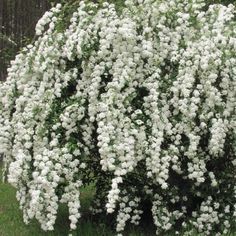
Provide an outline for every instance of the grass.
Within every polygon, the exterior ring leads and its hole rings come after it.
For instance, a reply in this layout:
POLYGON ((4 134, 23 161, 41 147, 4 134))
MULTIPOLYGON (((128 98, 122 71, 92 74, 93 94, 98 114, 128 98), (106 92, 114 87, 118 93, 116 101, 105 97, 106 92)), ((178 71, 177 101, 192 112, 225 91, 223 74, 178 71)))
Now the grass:
MULTIPOLYGON (((67 209, 64 205, 60 206, 58 217, 56 223, 54 232, 45 232, 41 230, 39 223, 35 220, 28 225, 25 225, 23 221, 22 212, 19 208, 19 205, 15 197, 16 190, 8 184, 4 183, 0 183, 0 236, 63 236, 68 235, 69 229, 69 222, 67 213, 67 209)), ((84 236, 114 236, 115 234, 112 228, 107 221, 103 218, 99 219, 91 215, 88 210, 90 203, 92 199, 93 191, 92 187, 88 187, 81 192, 82 210, 82 217, 76 231, 73 235, 84 236)), ((141 236, 145 235, 149 236, 156 235, 149 229, 143 229, 130 227, 125 233, 125 235, 134 236, 141 236)))
MULTIPOLYGON (((45 232, 41 230, 39 223, 35 220, 27 225, 23 222, 22 212, 19 208, 19 205, 16 199, 16 190, 11 186, 7 183, 2 183, 0 179, 0 236, 64 236, 68 235, 69 231, 69 225, 68 214, 67 209, 65 205, 61 205, 59 209, 59 214, 55 226, 55 230, 52 232, 45 232)), ((116 235, 114 228, 106 218, 107 217, 101 217, 99 218, 90 214, 89 210, 88 210, 92 199, 94 191, 92 185, 82 190, 81 197, 81 210, 82 216, 78 225, 78 229, 72 234, 78 236, 112 236, 116 235)), ((153 227, 144 228, 136 227, 129 226, 124 235, 131 236, 151 236, 155 234, 153 227)), ((0 173, 1 176, 1 170, 0 173)))
MULTIPOLYGON (((55 226, 55 230, 52 232, 46 232, 42 231, 39 224, 36 220, 32 221, 29 225, 24 224, 22 215, 22 211, 19 209, 19 205, 15 197, 16 191, 13 187, 6 183, 2 183, 0 179, 0 236, 65 236, 69 234, 69 223, 67 209, 65 205, 61 205, 59 209, 59 214, 55 226)), ((92 186, 89 186, 81 191, 81 209, 82 217, 79 222, 77 229, 73 234, 73 236, 115 236, 114 226, 111 226, 111 222, 108 218, 103 216, 99 217, 91 215, 88 209, 89 209, 90 204, 93 197, 94 190, 92 186)), ((125 230, 124 236, 155 236, 155 228, 148 218, 141 220, 141 226, 137 227, 132 226, 128 226, 126 232, 125 230)), ((236 235, 235 231, 226 235, 231 236, 236 235)), ((172 233, 167 233, 166 236, 170 236, 175 235, 172 233)), ((201 236, 197 233, 193 234, 190 236, 201 236)), ((1 175, 1 161, 0 163, 0 177, 1 175)))
MULTIPOLYGON (((8 184, 4 183, 0 183, 0 236, 37 236, 41 235, 50 236, 63 236, 68 235, 69 229, 69 222, 67 214, 67 209, 64 205, 60 206, 58 217, 56 223, 54 232, 47 232, 42 231, 38 222, 34 221, 28 225, 23 224, 22 212, 19 208, 19 205, 15 197, 16 190, 8 184)), ((114 236, 115 234, 112 228, 107 221, 103 218, 99 219, 91 215, 88 210, 90 203, 92 199, 93 191, 92 187, 88 187, 81 192, 82 210, 82 217, 76 231, 73 235, 84 236, 114 236)), ((140 236, 147 235, 147 236, 156 235, 149 229, 144 229, 129 227, 129 228, 124 235, 136 236, 140 236)))

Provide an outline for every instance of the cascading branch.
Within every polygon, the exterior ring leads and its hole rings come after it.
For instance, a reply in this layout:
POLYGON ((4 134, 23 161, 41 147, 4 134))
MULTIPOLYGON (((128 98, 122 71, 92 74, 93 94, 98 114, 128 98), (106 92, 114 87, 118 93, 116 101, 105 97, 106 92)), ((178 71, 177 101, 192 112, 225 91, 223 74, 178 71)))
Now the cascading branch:
POLYGON ((143 203, 149 201, 152 206, 151 210, 158 233, 182 227, 189 234, 194 227, 205 235, 213 234, 218 235, 228 232, 232 224, 236 219, 236 188, 235 183, 236 149, 236 11, 233 5, 225 6, 218 4, 208 6, 201 0, 126 0, 124 8, 117 10, 114 4, 105 3, 101 5, 82 1, 74 9, 68 25, 65 21, 68 15, 60 4, 45 13, 36 26, 37 39, 33 45, 29 45, 16 57, 8 71, 8 79, 0 88, 0 151, 3 153, 8 181, 17 188, 17 197, 24 214, 24 220, 27 224, 31 218, 36 218, 44 230, 53 230, 59 203, 62 202, 68 205, 71 230, 75 229, 80 215, 80 189, 93 181, 96 189, 94 213, 100 213, 104 210, 117 216, 117 231, 120 236, 128 221, 134 224, 139 224, 143 211, 143 203))

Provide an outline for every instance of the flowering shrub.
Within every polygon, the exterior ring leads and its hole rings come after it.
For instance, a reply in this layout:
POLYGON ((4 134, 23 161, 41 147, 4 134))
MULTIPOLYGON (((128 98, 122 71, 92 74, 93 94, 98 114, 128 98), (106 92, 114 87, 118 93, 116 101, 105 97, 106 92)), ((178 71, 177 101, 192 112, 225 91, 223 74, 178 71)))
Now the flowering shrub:
POLYGON ((17 197, 24 214, 24 220, 27 224, 31 218, 37 218, 43 230, 53 230, 59 203, 62 202, 68 205, 71 230, 75 229, 80 215, 80 189, 93 181, 96 191, 93 212, 98 213, 105 211, 117 216, 116 232, 122 233, 128 221, 134 224, 139 224, 143 211, 143 202, 150 202, 153 219, 157 229, 157 234, 179 227, 188 229, 188 225, 207 235, 211 233, 219 235, 228 231, 236 216, 235 156, 236 132, 236 119, 235 115, 236 99, 236 32, 235 9, 233 5, 224 6, 219 4, 207 6, 203 0, 172 0, 168 1, 142 0, 127 0, 123 8, 118 10, 114 4, 81 3, 72 9, 62 8, 60 4, 54 7, 41 18, 36 27, 37 39, 33 45, 28 45, 16 58, 9 69, 8 79, 0 88, 1 105, 0 126, 0 148, 3 153, 8 181, 17 188, 17 197))

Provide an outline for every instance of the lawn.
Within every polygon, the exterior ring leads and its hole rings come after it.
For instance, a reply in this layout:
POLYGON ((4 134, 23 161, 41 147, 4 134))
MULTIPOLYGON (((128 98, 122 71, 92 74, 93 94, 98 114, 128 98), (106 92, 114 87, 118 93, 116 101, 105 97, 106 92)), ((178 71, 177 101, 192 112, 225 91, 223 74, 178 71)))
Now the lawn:
MULTIPOLYGON (((0 236, 64 236, 68 235, 69 231, 69 222, 67 214, 67 209, 64 205, 60 205, 58 217, 56 223, 54 232, 45 232, 41 230, 40 226, 36 220, 35 220, 28 225, 25 225, 23 221, 22 214, 15 196, 16 191, 13 187, 6 183, 2 183, 0 180, 0 236)), ((93 196, 93 187, 89 186, 83 190, 81 194, 82 216, 76 232, 73 232, 73 236, 112 236, 116 235, 114 228, 110 225, 110 221, 105 218, 107 217, 97 217, 92 215, 88 210, 93 196)), ((139 227, 128 226, 124 236, 155 236, 155 229, 152 223, 148 222, 144 219, 139 227)), ((235 232, 227 235, 230 236, 236 235, 235 232)), ((169 233, 165 236, 171 236, 175 234, 169 233)), ((198 236, 197 232, 196 234, 190 236, 198 236)), ((1 171, 1 164, 0 169, 1 171)))
MULTIPOLYGON (((68 235, 69 229, 69 222, 67 214, 67 208, 63 205, 60 206, 58 217, 56 223, 54 232, 45 232, 41 230, 40 226, 36 220, 29 224, 30 225, 25 225, 23 221, 22 214, 15 196, 16 191, 13 187, 6 183, 2 183, 0 180, 0 236, 37 236, 41 235, 46 236, 64 236, 68 235)), ((81 194, 82 216, 79 223, 78 228, 72 235, 85 236, 112 236, 116 235, 115 231, 112 228, 108 221, 103 217, 98 218, 90 214, 89 209, 88 211, 93 195, 93 188, 90 186, 82 190, 81 194)), ((155 235, 154 227, 145 226, 141 228, 142 227, 135 227, 129 226, 125 234, 125 235, 136 236, 150 236, 155 235)))

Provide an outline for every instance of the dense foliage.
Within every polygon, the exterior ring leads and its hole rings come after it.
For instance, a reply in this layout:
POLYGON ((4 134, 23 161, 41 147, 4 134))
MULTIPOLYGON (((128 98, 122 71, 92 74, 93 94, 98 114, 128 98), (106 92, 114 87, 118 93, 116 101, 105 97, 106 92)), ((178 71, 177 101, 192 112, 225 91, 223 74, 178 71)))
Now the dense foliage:
POLYGON ((138 224, 142 215, 144 202, 150 202, 153 219, 157 229, 157 234, 171 229, 186 228, 189 224, 206 235, 212 234, 219 235, 228 231, 236 216, 235 158, 236 136, 236 59, 235 55, 236 43, 236 32, 235 9, 233 5, 224 6, 219 4, 207 5, 204 0, 172 0, 168 1, 154 0, 127 0, 123 8, 107 3, 100 4, 83 2, 62 8, 60 4, 45 13, 36 26, 37 39, 33 45, 28 45, 16 58, 8 72, 8 79, 0 88, 0 150, 5 156, 6 173, 9 182, 17 188, 17 198, 23 211, 25 223, 35 217, 41 224, 43 230, 53 230, 58 208, 60 202, 68 204, 71 229, 75 229, 80 215, 80 189, 87 184, 94 183, 96 190, 93 212, 98 214, 103 211, 115 214, 117 221, 116 231, 121 234, 127 222, 138 224))

